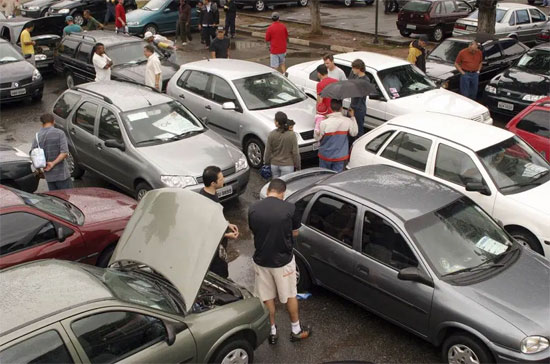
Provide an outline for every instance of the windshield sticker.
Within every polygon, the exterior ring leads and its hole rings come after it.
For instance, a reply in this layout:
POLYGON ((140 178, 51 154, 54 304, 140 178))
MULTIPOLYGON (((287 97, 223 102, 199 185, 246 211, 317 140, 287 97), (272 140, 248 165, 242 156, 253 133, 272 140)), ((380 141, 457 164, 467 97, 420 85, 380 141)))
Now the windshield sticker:
POLYGON ((294 97, 291 95, 285 92, 282 92, 277 95, 277 96, 286 102, 292 100, 294 97))
POLYGON ((391 93, 393 98, 398 98, 399 96, 399 94, 396 88, 389 88, 390 92, 391 93))
POLYGON ((527 163, 524 170, 522 174, 523 177, 534 177, 534 176, 543 172, 547 170, 545 167, 540 166, 533 163, 527 163))
POLYGON ((157 139, 168 139, 174 136, 174 133, 165 133, 163 134, 161 134, 154 137, 157 139))
POLYGON ((491 254, 497 255, 501 254, 507 250, 508 246, 497 241, 487 236, 483 236, 476 244, 476 248, 477 247, 482 250, 491 254))
POLYGON ((162 130, 173 134, 177 134, 181 133, 184 128, 185 130, 185 123, 182 119, 181 115, 176 112, 171 112, 171 113, 163 117, 152 124, 154 126, 162 130))
POLYGON ((130 114, 127 116, 128 120, 132 122, 135 121, 147 118, 148 117, 146 112, 137 112, 139 113, 130 114))

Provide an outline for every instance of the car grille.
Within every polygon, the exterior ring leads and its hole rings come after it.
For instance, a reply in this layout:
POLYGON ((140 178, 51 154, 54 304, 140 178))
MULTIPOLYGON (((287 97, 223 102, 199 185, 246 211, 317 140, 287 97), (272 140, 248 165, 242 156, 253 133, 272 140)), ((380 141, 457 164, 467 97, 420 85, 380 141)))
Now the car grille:
POLYGON ((30 77, 23 79, 23 80, 11 82, 0 83, 0 89, 18 88, 19 87, 29 84, 32 82, 32 77, 30 77), (13 85, 17 82, 18 86, 13 85))
POLYGON ((312 130, 308 131, 300 133, 301 138, 305 141, 306 140, 313 139, 314 137, 314 132, 315 131, 312 130))
POLYGON ((510 98, 519 99, 521 98, 522 94, 521 92, 518 92, 505 89, 499 89, 497 92, 498 95, 510 98))
POLYGON ((478 122, 482 122, 487 121, 490 117, 490 113, 488 112, 486 112, 484 113, 472 118, 471 120, 478 122))
MULTIPOLYGON (((234 166, 231 167, 221 171, 224 177, 227 177, 235 173, 236 171, 234 166)), ((204 182, 202 176, 200 176, 196 178, 196 179, 199 184, 204 182)))

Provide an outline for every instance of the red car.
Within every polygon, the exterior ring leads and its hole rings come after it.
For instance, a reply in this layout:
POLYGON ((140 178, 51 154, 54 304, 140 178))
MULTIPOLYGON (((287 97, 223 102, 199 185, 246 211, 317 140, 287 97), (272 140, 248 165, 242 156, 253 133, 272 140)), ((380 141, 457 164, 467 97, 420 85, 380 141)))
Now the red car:
POLYGON ((517 115, 506 125, 506 129, 518 135, 538 151, 550 162, 550 97, 546 97, 535 102, 530 105, 517 115))
POLYGON ((32 260, 52 258, 79 261, 104 267, 108 264, 114 248, 137 204, 134 199, 116 192, 99 188, 82 188, 54 191, 41 194, 33 194, 0 185, 0 269, 32 260))

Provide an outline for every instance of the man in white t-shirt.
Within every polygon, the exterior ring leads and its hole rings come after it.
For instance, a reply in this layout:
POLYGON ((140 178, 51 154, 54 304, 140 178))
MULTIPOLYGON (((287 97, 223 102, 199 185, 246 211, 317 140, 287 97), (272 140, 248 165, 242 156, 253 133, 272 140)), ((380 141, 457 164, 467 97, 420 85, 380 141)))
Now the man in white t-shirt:
POLYGON ((145 85, 153 87, 161 91, 162 81, 162 75, 161 64, 157 54, 156 54, 152 45, 149 44, 144 47, 144 54, 147 59, 147 62, 145 74, 145 85))
POLYGON ((109 81, 111 78, 111 68, 113 64, 112 60, 105 54, 104 44, 98 42, 95 46, 95 52, 92 59, 96 75, 95 81, 99 82, 102 81, 109 81))
POLYGON ((328 72, 328 77, 335 79, 339 81, 347 80, 347 78, 343 70, 338 67, 335 65, 333 55, 330 54, 326 54, 323 58, 324 63, 327 68, 328 72))

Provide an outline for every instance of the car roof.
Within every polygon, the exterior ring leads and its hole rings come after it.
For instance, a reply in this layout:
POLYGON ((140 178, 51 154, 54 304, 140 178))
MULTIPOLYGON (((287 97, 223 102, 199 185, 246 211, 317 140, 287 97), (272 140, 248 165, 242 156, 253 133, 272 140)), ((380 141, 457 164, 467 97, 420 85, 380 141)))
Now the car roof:
POLYGON ((104 44, 106 48, 107 47, 117 44, 129 43, 136 42, 143 42, 145 41, 141 38, 133 36, 128 36, 120 34, 117 34, 113 31, 96 30, 92 31, 88 31, 79 33, 71 33, 64 38, 71 39, 79 41, 88 41, 94 43, 94 44, 99 42, 104 44))
POLYGON ((494 41, 512 40, 517 41, 516 39, 510 37, 504 36, 497 36, 484 33, 472 33, 450 37, 444 40, 443 42, 447 41, 451 41, 468 42, 475 40, 479 43, 483 44, 494 41))
POLYGON ((274 72, 273 68, 257 63, 248 61, 232 59, 210 59, 187 63, 182 66, 186 69, 199 70, 203 70, 226 79, 234 80, 252 76, 274 72))
POLYGON ((513 3, 497 3, 497 8, 504 9, 502 10, 515 9, 533 8, 537 8, 535 6, 527 5, 529 4, 513 3))
POLYGON ((3 208, 8 207, 19 206, 24 205, 24 201, 15 193, 12 191, 7 187, 0 185, 0 207, 3 208))
POLYGON ((35 20, 33 18, 23 17, 14 17, 16 18, 2 19, 0 22, 2 25, 11 26, 21 25, 33 20, 35 20))
POLYGON ((434 136, 452 141, 476 152, 512 137, 513 133, 500 128, 471 120, 450 115, 431 112, 419 112, 399 116, 388 121, 385 125, 393 125, 423 132, 434 136))
POLYGON ((408 221, 422 215, 439 209, 462 197, 460 193, 438 182, 417 174, 396 167, 385 165, 369 165, 348 170, 331 176, 320 183, 367 200, 388 210, 404 221, 408 221))
POLYGON ((545 50, 550 51, 550 42, 546 42, 548 43, 543 43, 535 46, 530 49, 541 49, 545 50))
POLYGON ((113 298, 112 292, 97 279, 83 269, 81 264, 67 261, 55 260, 40 260, 6 269, 0 272, 0 284, 2 295, 2 299, 0 303, 0 308, 3 314, 0 336, 4 335, 13 330, 41 319, 86 303, 113 298))
POLYGON ((361 51, 351 52, 338 54, 334 55, 334 59, 347 61, 351 63, 356 59, 360 59, 364 61, 367 66, 378 71, 399 66, 406 65, 410 65, 410 63, 402 59, 398 58, 377 53, 361 51))

